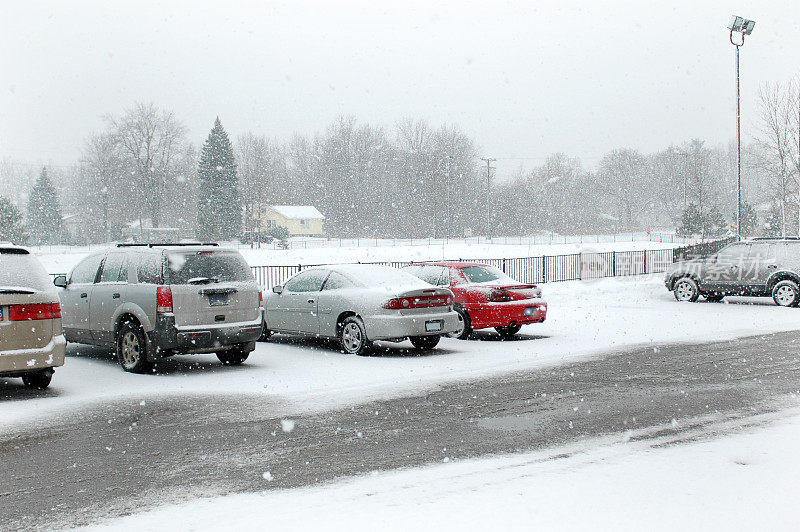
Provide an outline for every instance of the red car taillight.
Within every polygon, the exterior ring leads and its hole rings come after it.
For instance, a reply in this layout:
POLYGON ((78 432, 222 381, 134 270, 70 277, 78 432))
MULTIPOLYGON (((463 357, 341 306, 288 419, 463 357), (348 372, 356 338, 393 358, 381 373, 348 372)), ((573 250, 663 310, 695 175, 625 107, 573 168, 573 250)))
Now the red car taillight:
POLYGON ((9 320, 14 321, 41 320, 46 319, 61 318, 61 310, 60 303, 41 303, 43 304, 17 305, 10 305, 8 310, 9 320))
POLYGON ((157 287, 156 302, 156 312, 160 314, 173 312, 173 301, 170 287, 164 286, 157 287))
POLYGON ((487 300, 490 302, 507 302, 512 300, 511 294, 504 290, 500 289, 493 289, 487 296, 487 300))
POLYGON ((451 305, 454 302, 452 296, 438 295, 426 295, 424 296, 418 296, 402 298, 393 298, 384 303, 383 308, 391 309, 422 308, 445 306, 451 305))
POLYGON ((263 306, 263 292, 261 291, 259 291, 259 306, 263 306))

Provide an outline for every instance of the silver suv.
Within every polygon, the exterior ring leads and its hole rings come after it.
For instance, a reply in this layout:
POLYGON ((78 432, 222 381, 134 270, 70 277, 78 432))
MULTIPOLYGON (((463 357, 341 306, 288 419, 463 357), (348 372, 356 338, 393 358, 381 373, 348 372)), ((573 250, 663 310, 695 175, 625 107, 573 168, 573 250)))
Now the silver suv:
POLYGON ((149 370, 155 360, 176 354, 214 352, 224 365, 239 365, 247 359, 262 331, 261 292, 246 262, 238 251, 219 248, 214 244, 149 244, 141 245, 119 244, 116 248, 88 256, 76 265, 68 276, 55 277, 54 284, 63 288, 60 293, 64 331, 67 341, 115 347, 118 361, 126 371, 143 372, 149 370))
POLYGON ((720 301, 727 295, 771 296, 777 305, 796 307, 800 301, 800 238, 775 239, 771 238, 759 238, 730 244, 715 254, 708 257, 677 263, 666 274, 665 283, 668 290, 673 291, 675 298, 680 301, 696 301, 700 295, 709 301, 720 301))

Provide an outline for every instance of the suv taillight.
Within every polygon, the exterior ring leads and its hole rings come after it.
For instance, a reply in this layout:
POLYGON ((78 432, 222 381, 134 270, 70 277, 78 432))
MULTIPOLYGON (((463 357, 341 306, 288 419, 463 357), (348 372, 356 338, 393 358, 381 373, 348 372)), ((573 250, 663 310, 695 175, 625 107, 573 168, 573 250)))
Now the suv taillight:
POLYGON ((173 312, 173 302, 171 290, 168 286, 157 286, 156 303, 156 312, 160 314, 173 312))
POLYGON ((60 303, 41 303, 43 304, 17 305, 9 305, 8 310, 9 321, 18 321, 37 320, 61 318, 61 310, 60 303))
POLYGON ((263 292, 259 290, 259 306, 263 306, 263 292))

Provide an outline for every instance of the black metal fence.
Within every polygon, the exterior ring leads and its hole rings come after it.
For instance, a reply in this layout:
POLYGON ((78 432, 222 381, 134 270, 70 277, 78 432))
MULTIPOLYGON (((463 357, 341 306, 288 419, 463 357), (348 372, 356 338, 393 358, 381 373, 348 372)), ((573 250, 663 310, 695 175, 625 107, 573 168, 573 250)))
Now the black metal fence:
MULTIPOLYGON (((676 253, 682 248, 653 250, 596 252, 514 258, 464 259, 457 260, 485 264, 497 267, 511 277, 523 283, 537 284, 573 280, 586 280, 620 276, 629 276, 663 272, 675 261, 676 253)), ((257 281, 267 289, 282 284, 293 275, 306 268, 319 265, 293 265, 291 266, 251 266, 252 270, 257 281)), ((384 261, 365 263, 402 267, 420 261, 384 261)))

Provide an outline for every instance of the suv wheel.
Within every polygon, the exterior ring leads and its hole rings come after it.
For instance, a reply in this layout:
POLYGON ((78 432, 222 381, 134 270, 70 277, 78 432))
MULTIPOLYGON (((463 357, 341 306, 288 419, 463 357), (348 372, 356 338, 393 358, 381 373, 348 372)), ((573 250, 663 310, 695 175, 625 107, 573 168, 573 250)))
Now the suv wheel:
POLYGON ((224 365, 240 365, 249 357, 249 351, 244 350, 242 347, 235 347, 235 348, 215 353, 217 357, 224 365))
POLYGON ((53 369, 45 369, 21 376, 25 387, 41 390, 47 389, 51 381, 53 373, 53 369))
POLYGON ((695 302, 699 296, 699 290, 696 282, 689 277, 684 277, 676 280, 673 290, 674 296, 677 301, 682 301, 695 302))
POLYGON ((151 364, 147 358, 147 342, 144 332, 139 324, 133 321, 127 321, 122 326, 117 337, 116 353, 120 364, 125 371, 136 373, 142 373, 146 372, 151 368, 151 364))
POLYGON ((432 349, 439 343, 440 339, 440 335, 430 335, 426 336, 420 336, 410 337, 409 339, 413 346, 418 349, 423 350, 428 350, 432 349))
POLYGON ((370 342, 367 339, 363 321, 359 318, 351 316, 345 319, 340 326, 339 334, 339 338, 342 348, 346 353, 360 355, 368 347, 370 342))
POLYGON ((787 307, 796 307, 800 301, 800 288, 794 281, 788 280, 784 280, 777 283, 772 290, 772 295, 773 299, 777 305, 787 307))

